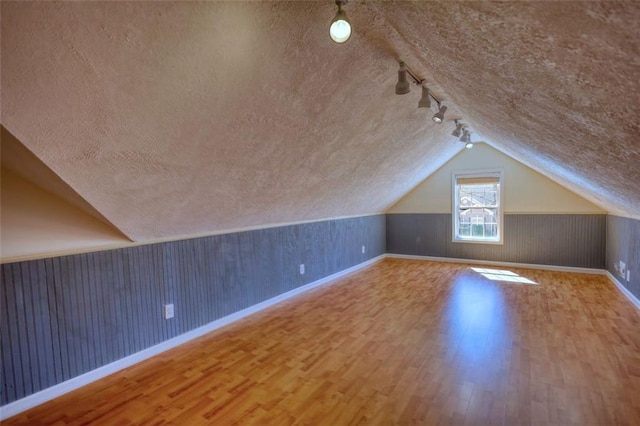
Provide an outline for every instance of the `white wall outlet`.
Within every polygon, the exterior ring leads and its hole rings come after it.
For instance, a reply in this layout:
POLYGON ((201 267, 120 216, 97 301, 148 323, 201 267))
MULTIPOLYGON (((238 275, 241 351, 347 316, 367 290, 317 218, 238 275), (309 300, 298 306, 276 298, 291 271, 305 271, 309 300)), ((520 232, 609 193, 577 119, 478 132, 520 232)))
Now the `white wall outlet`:
POLYGON ((300 264, 299 269, 301 275, 304 275, 305 273, 305 266, 304 264, 300 264))
POLYGON ((362 245, 362 249, 360 250, 362 250, 362 254, 364 254, 366 252, 366 248, 365 245, 362 245))
POLYGON ((619 269, 619 274, 624 278, 626 275, 626 265, 623 261, 619 261, 619 266, 618 271, 619 269))
POLYGON ((167 304, 163 306, 163 313, 164 319, 170 319, 174 317, 174 304, 167 304))
POLYGON ((630 271, 631 270, 627 269, 626 279, 629 283, 630 281, 630 271))

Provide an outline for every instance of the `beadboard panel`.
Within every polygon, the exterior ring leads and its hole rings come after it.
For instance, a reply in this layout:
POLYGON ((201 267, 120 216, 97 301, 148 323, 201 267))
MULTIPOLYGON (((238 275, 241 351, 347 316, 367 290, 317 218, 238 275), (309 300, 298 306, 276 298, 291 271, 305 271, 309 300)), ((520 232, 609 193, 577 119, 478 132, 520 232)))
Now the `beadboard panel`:
POLYGON ((516 214, 504 216, 504 244, 481 244, 452 242, 452 218, 450 214, 387 214, 387 253, 470 259, 604 269, 605 258, 606 215, 560 214, 516 214))
POLYGON ((4 405, 147 348, 275 296, 343 270, 385 253, 385 215, 375 215, 278 227, 105 251, 6 264, 1 265, 0 312, 0 351, 2 358, 2 381, 0 401, 4 405), (175 319, 163 320, 162 305, 175 303, 175 319), (305 263, 305 275, 298 274, 300 263, 305 263), (366 254, 362 253, 361 246, 366 245, 366 254))
POLYGON ((606 261, 606 269, 630 292, 637 298, 640 299, 640 220, 631 219, 612 215, 608 215, 607 220, 606 261), (622 260, 628 269, 630 274, 630 279, 628 280, 617 272, 613 264, 622 260))

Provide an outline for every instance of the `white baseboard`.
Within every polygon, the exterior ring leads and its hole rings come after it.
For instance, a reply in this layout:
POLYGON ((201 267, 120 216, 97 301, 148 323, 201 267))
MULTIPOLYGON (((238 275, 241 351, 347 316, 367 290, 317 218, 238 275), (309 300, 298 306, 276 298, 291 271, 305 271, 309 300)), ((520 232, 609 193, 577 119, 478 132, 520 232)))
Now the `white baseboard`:
POLYGON ((466 259, 428 256, 410 255, 387 253, 385 256, 389 258, 393 258, 408 259, 455 263, 474 264, 513 267, 531 269, 546 270, 563 272, 584 273, 589 274, 604 275, 606 271, 601 269, 561 266, 521 263, 494 261, 471 259, 466 259))
POLYGON ((629 290, 622 285, 615 276, 608 271, 605 271, 607 276, 612 283, 616 285, 621 292, 640 310, 640 300, 633 295, 629 290))
POLYGON ((384 258, 392 258, 422 260, 442 262, 473 264, 478 264, 548 270, 564 272, 571 272, 606 275, 609 280, 640 310, 640 301, 619 282, 609 271, 597 269, 504 262, 425 256, 394 254, 388 253, 379 256, 357 265, 295 289, 200 327, 156 345, 81 375, 8 404, 0 408, 0 421, 5 420, 15 415, 119 371, 180 345, 204 335, 278 303, 347 275, 379 261, 384 258))
POLYGON ((98 368, 8 404, 0 408, 0 421, 5 420, 24 411, 46 402, 133 365, 225 326, 278 303, 352 273, 383 259, 385 255, 381 255, 367 261, 282 294, 232 314, 148 348, 98 368))

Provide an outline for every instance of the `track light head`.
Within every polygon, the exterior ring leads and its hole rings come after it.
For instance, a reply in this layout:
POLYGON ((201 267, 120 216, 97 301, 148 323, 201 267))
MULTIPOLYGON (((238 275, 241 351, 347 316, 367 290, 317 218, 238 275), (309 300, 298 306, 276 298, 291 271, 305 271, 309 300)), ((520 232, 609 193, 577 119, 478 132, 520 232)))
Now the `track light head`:
POLYGON ((447 109, 447 107, 443 105, 439 105, 439 110, 432 118, 435 123, 440 124, 442 123, 444 119, 444 115, 447 109))
POLYGON ((420 100, 419 99, 418 107, 421 108, 430 108, 431 106, 431 102, 429 89, 423 81, 422 86, 422 96, 420 100))
POLYGON ((346 14, 347 13, 342 10, 342 6, 346 4, 347 0, 336 0, 335 2, 338 7, 338 10, 336 14, 331 23, 329 31, 331 39, 335 42, 339 44, 345 43, 350 37, 351 33, 351 26, 346 14))
POLYGON ((460 141, 467 144, 471 142, 470 135, 469 131, 465 128, 463 131, 462 138, 461 136, 460 141))
POLYGON ((395 93, 399 95, 406 94, 410 92, 410 84, 407 80, 407 70, 406 66, 404 62, 400 62, 399 64, 398 77, 398 81, 395 87, 395 93))
POLYGON ((456 127, 452 133, 452 136, 456 137, 460 137, 462 133, 463 124, 461 123, 456 119, 455 121, 456 127))

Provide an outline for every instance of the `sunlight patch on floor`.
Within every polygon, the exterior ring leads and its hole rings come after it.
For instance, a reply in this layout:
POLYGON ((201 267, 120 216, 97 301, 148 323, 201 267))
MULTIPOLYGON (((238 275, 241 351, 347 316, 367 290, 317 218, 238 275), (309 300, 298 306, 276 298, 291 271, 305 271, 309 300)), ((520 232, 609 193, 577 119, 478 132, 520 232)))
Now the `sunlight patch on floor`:
POLYGON ((506 270, 502 270, 486 268, 475 268, 471 267, 472 270, 479 273, 484 276, 484 277, 494 281, 500 281, 517 283, 528 284, 537 284, 537 283, 527 278, 521 276, 514 272, 506 270))

